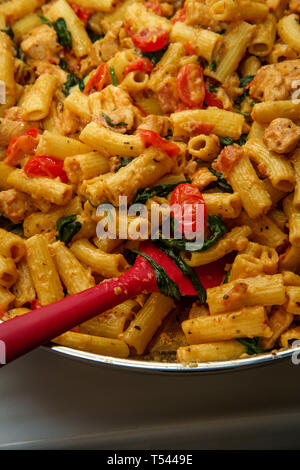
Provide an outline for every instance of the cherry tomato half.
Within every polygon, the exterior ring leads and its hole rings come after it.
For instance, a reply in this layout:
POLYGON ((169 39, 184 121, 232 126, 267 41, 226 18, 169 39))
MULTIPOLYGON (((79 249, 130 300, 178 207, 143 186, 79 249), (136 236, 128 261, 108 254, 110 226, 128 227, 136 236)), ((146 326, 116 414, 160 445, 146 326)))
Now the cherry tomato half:
POLYGON ((144 129, 140 129, 139 131, 140 135, 144 142, 146 146, 146 147, 153 146, 160 149, 161 150, 168 154, 169 156, 174 157, 178 155, 180 151, 180 148, 175 144, 163 138, 157 133, 153 131, 144 129))
POLYGON ((209 91, 206 85, 205 86, 205 98, 204 100, 206 105, 209 106, 213 106, 223 109, 223 104, 220 100, 216 98, 215 94, 209 91))
POLYGON ((171 20, 171 23, 174 24, 179 21, 180 22, 184 22, 186 19, 186 7, 183 7, 178 10, 177 11, 171 20))
POLYGON ((18 165, 25 156, 33 153, 37 146, 38 142, 38 136, 39 132, 37 128, 32 128, 23 134, 24 135, 14 137, 10 142, 6 152, 6 158, 3 162, 9 165, 14 166, 18 165))
POLYGON ((99 66, 87 82, 83 92, 86 96, 87 95, 95 88, 100 92, 103 88, 107 80, 108 76, 108 67, 107 63, 103 62, 99 66))
POLYGON ((136 47, 144 52, 152 52, 160 50, 169 44, 169 40, 168 33, 161 28, 156 28, 151 30, 147 29, 147 28, 135 34, 132 33, 130 27, 127 26, 127 31, 131 38, 135 46, 136 47))
POLYGON ((194 107, 202 107, 204 101, 205 95, 205 86, 204 82, 203 73, 201 66, 196 64, 187 64, 180 68, 177 77, 177 86, 178 94, 183 103, 189 106, 194 107))
POLYGON ((143 71, 148 74, 150 74, 153 68, 153 65, 151 61, 147 58, 143 58, 141 57, 135 61, 125 67, 123 74, 124 76, 133 71, 134 71, 138 70, 143 71))
POLYGON ((195 232, 197 229, 197 210, 199 205, 204 205, 204 226, 199 229, 204 230, 206 222, 207 216, 207 208, 201 193, 198 188, 188 183, 184 183, 178 185, 174 190, 171 197, 171 205, 176 205, 181 206, 181 210, 174 212, 174 218, 178 223, 182 233, 186 235, 195 232))
POLYGON ((24 171, 28 177, 46 177, 54 179, 58 177, 63 183, 67 183, 68 179, 66 174, 64 170, 64 163, 61 159, 51 156, 45 155, 43 156, 38 156, 30 158, 24 167, 24 171))

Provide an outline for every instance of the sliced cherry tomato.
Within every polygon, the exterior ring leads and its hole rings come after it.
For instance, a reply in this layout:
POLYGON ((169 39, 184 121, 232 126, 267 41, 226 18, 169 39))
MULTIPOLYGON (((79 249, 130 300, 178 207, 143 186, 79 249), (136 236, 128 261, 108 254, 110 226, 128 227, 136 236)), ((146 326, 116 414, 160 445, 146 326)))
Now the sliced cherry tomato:
POLYGON ((24 171, 28 177, 46 177, 54 179, 58 177, 63 183, 67 183, 68 179, 66 174, 64 170, 64 164, 63 160, 55 157, 45 155, 43 156, 37 156, 30 158, 24 167, 24 171))
POLYGON ((148 9, 152 10, 155 13, 160 16, 162 16, 162 10, 160 4, 158 0, 154 0, 156 1, 148 1, 144 3, 144 6, 148 9))
POLYGON ((123 72, 124 76, 133 71, 134 71, 138 70, 143 71, 148 74, 150 74, 153 68, 153 65, 151 61, 147 58, 142 58, 142 57, 126 66, 123 72))
POLYGON ((135 34, 132 33, 130 26, 126 22, 125 26, 127 33, 131 38, 133 42, 136 47, 144 52, 152 52, 157 51, 163 48, 168 45, 169 41, 168 33, 161 28, 156 28, 151 30, 147 29, 147 28, 135 34))
POLYGON ((42 306, 38 300, 36 299, 35 299, 31 302, 30 307, 30 309, 33 310, 37 309, 42 307, 42 306))
POLYGON ((223 104, 220 100, 216 98, 215 94, 209 91, 206 84, 205 85, 205 98, 204 100, 206 105, 209 106, 213 106, 223 109, 223 104))
POLYGON ((107 63, 103 62, 96 70, 92 75, 88 81, 84 89, 83 94, 87 95, 95 88, 96 90, 100 92, 103 88, 107 80, 108 76, 108 68, 107 63))
POLYGON ((160 149, 161 150, 168 154, 169 156, 174 157, 178 155, 180 151, 180 148, 175 144, 163 138, 157 133, 153 131, 144 129, 140 129, 139 131, 140 135, 144 142, 146 146, 146 147, 153 146, 160 149))
POLYGON ((187 55, 194 55, 196 54, 196 50, 195 49, 192 45, 193 44, 187 43, 185 45, 184 43, 184 48, 186 52, 187 55))
POLYGON ((14 137, 10 142, 6 152, 6 158, 3 162, 9 165, 14 166, 18 165, 25 156, 33 153, 37 146, 38 142, 38 136, 39 132, 37 128, 32 128, 23 134, 24 135, 14 137))
POLYGON ((70 5, 71 7, 79 18, 81 20, 85 23, 87 22, 94 12, 93 10, 76 4, 77 3, 71 3, 70 5))
POLYGON ((171 20, 171 23, 174 24, 179 21, 180 22, 184 22, 186 19, 186 7, 183 7, 178 10, 177 11, 171 20))
POLYGON ((205 86, 204 82, 203 73, 201 66, 196 64, 187 64, 179 69, 177 80, 177 86, 178 94, 183 103, 189 106, 194 107, 202 107, 204 101, 205 95, 205 86))
POLYGON ((207 208, 201 193, 198 188, 188 183, 184 183, 177 186, 173 192, 171 198, 171 205, 175 205, 180 206, 180 210, 174 211, 173 215, 179 225, 179 228, 183 234, 187 235, 193 233, 197 230, 197 209, 199 205, 204 205, 204 225, 200 230, 204 230, 206 222, 207 216, 207 208))
POLYGON ((205 289, 214 287, 218 286, 223 282, 224 278, 224 271, 226 264, 223 258, 219 260, 200 267, 194 268, 196 273, 198 277, 205 289))

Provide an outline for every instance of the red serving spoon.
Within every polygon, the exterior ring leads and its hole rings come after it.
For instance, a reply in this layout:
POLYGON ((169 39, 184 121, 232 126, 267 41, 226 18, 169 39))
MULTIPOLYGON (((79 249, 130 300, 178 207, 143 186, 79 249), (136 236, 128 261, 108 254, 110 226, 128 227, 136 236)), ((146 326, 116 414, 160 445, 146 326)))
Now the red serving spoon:
MULTIPOLYGON (((150 293, 158 291, 155 275, 150 263, 141 256, 138 256, 133 267, 119 277, 106 280, 96 286, 46 306, 36 309, 29 313, 5 322, 0 325, 0 340, 5 346, 5 361, 8 363, 78 325, 103 312, 121 303, 142 293, 150 293)), ((182 295, 197 295, 194 287, 189 278, 184 276, 173 260, 150 242, 142 242, 140 250, 149 256, 161 266, 162 266, 170 278, 177 284, 182 295)), ((221 283, 217 275, 215 286, 221 283)), ((225 261, 222 266, 224 272, 225 261)), ((198 277, 201 279, 201 272, 198 277)), ((212 287, 211 280, 209 287, 212 287)))

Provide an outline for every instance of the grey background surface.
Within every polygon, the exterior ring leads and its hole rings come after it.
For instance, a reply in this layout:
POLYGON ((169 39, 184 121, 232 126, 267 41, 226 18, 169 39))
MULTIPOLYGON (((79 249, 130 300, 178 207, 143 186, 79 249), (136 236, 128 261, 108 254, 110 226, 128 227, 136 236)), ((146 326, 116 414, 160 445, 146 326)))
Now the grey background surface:
POLYGON ((300 449, 300 366, 293 365, 289 359, 253 369, 206 375, 145 374, 84 363, 40 349, 0 370, 0 449, 300 449))

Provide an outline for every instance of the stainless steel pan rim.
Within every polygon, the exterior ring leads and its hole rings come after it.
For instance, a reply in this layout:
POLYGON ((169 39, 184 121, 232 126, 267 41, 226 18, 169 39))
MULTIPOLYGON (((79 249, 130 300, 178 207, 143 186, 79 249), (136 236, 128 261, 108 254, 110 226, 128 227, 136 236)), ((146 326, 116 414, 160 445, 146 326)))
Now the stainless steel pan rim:
POLYGON ((98 365, 116 367, 120 369, 129 369, 144 372, 163 372, 192 373, 222 371, 252 367, 267 364, 273 362, 274 360, 287 358, 292 356, 293 352, 297 352, 300 357, 300 352, 299 347, 284 349, 267 353, 234 360, 201 363, 197 364, 187 364, 158 362, 127 359, 122 359, 106 356, 99 355, 62 346, 52 345, 44 347, 47 349, 58 354, 93 364, 98 365))

